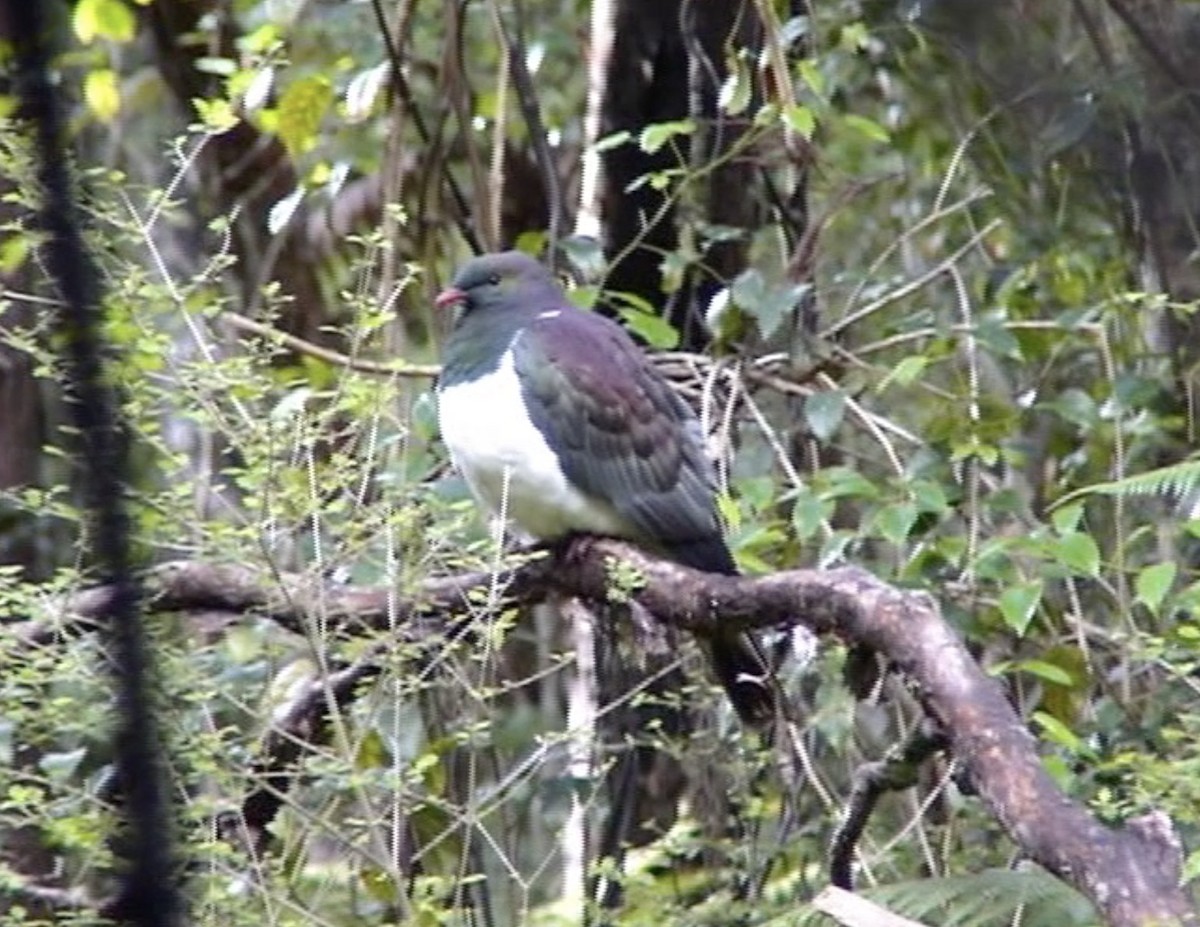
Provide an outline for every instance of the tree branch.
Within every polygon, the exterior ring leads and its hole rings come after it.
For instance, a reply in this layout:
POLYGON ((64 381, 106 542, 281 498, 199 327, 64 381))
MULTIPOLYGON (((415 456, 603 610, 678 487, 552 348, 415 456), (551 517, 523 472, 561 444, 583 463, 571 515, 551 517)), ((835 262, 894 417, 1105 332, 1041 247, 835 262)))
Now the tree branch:
MULTIPOLYGON (((929 595, 890 586, 861 569, 789 570, 762 577, 708 575, 652 556, 628 544, 601 538, 564 558, 536 557, 498 574, 466 573, 426 580, 411 596, 399 596, 379 587, 317 587, 315 578, 288 577, 272 584, 243 567, 179 561, 158 567, 149 577, 150 609, 252 610, 266 614, 288 627, 298 627, 321 608, 328 626, 382 628, 459 612, 471 594, 496 585, 505 605, 536 602, 552 591, 599 601, 609 599, 613 564, 634 570, 642 582, 627 595, 662 622, 704 636, 717 629, 800 625, 878 651, 913 681, 918 696, 986 805, 1026 855, 1088 896, 1113 926, 1198 923, 1178 885, 1182 852, 1168 820, 1157 814, 1114 830, 1103 825, 1059 791, 1042 766, 1034 740, 993 679, 976 663, 929 595)), ((67 605, 75 623, 92 620, 106 597, 102 590, 86 590, 67 605)), ((31 640, 54 635, 44 629, 22 634, 31 640)))

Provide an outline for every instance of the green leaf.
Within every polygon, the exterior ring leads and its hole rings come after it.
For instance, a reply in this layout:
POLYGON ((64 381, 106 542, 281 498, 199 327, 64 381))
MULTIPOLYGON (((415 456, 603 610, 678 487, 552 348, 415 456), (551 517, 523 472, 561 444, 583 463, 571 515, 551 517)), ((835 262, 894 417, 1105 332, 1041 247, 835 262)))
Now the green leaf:
POLYGON ((1083 532, 1074 531, 1051 543, 1052 552, 1061 559, 1065 565, 1077 573, 1094 577, 1099 574, 1100 556, 1098 547, 1090 535, 1083 532))
POLYGON ((679 345, 679 333, 670 322, 656 314, 625 306, 618 311, 628 327, 651 347, 662 350, 672 350, 679 345))
POLYGON ((739 530, 741 525, 741 512, 736 500, 727 492, 719 492, 716 496, 718 510, 721 520, 729 532, 735 532, 739 530))
POLYGON ((192 103, 201 122, 208 131, 218 134, 227 131, 237 125, 240 120, 229 101, 224 99, 216 99, 210 100, 199 98, 193 98, 192 103))
POLYGON ((944 489, 941 484, 933 480, 920 479, 910 482, 909 489, 919 512, 930 513, 938 515, 944 514, 950 507, 944 489))
POLYGON ((642 131, 639 137, 639 146, 644 152, 652 154, 658 151, 671 140, 677 136, 690 134, 695 131, 695 123, 689 119, 647 125, 642 131))
POLYGON ((1046 739, 1063 747, 1072 753, 1080 753, 1083 747, 1082 741, 1064 724, 1046 712, 1038 711, 1031 716, 1042 727, 1042 736, 1046 739))
POLYGON ((1039 580, 1021 583, 1007 587, 1001 595, 999 601, 999 608, 1006 625, 1019 636, 1023 636, 1029 627, 1043 593, 1043 583, 1039 580))
POLYGON ((1014 664, 1014 667, 1058 686, 1069 687, 1073 686, 1075 681, 1071 674, 1061 667, 1042 660, 1029 659, 1020 661, 1014 664))
POLYGON ((100 122, 108 123, 112 121, 120 110, 121 100, 116 73, 109 68, 90 70, 85 78, 83 95, 87 107, 100 122))
POLYGON ((795 533, 799 540, 806 540, 814 536, 834 511, 835 505, 832 500, 823 500, 806 487, 796 498, 792 511, 792 522, 795 533))
POLYGON ((782 113, 782 119, 786 127, 807 140, 811 140, 816 126, 816 119, 812 110, 807 107, 797 104, 786 106, 782 113))
POLYGON ((136 17, 123 0, 79 0, 72 15, 72 28, 82 44, 90 44, 96 37, 119 42, 130 42, 136 34, 136 17))
POLYGON ((917 509, 914 503, 905 501, 886 506, 878 511, 874 519, 874 526, 881 537, 894 544, 901 545, 907 540, 910 531, 917 518, 917 509))
POLYGON ((598 139, 593 145, 593 151, 600 153, 613 149, 625 144, 631 140, 632 136, 630 132, 626 130, 621 130, 598 139))
POLYGON ((387 768, 391 765, 392 757, 380 734, 374 730, 367 730, 359 743, 354 762, 355 769, 387 768))
POLYGON ((718 96, 718 106, 729 115, 741 115, 746 109, 751 101, 752 79, 748 66, 743 56, 733 55, 728 63, 728 74, 721 86, 718 96))
POLYGON ((1157 615, 1163 602, 1173 583, 1176 575, 1176 563, 1168 561, 1144 567, 1138 574, 1135 583, 1137 601, 1143 604, 1153 613, 1157 615))
POLYGON ((599 281, 604 275, 606 267, 606 260, 601 242, 594 237, 583 235, 570 235, 560 242, 561 247, 585 281, 599 281))
POLYGON ((845 393, 840 390, 827 390, 807 396, 804 403, 804 411, 805 419, 812 433, 820 440, 827 441, 837 429, 843 418, 846 399, 845 393))
POLYGON ((802 80, 817 97, 823 97, 825 86, 825 80, 814 58, 805 58, 799 62, 798 68, 802 80))
POLYGON ((887 144, 891 139, 890 134, 885 128, 869 118, 853 113, 847 113, 842 118, 843 122, 847 127, 873 141, 887 144))
POLYGON ((843 26, 840 31, 838 39, 838 46, 846 52, 858 52, 867 48, 870 40, 870 35, 865 24, 860 21, 854 21, 843 26))
POLYGON ((869 499, 877 499, 880 495, 879 488, 857 470, 850 467, 840 466, 826 469, 821 475, 826 485, 821 492, 821 498, 828 499, 843 497, 869 499))
POLYGON ((305 153, 315 145, 318 132, 325 115, 334 102, 334 93, 329 79, 322 75, 311 75, 292 82, 283 92, 278 103, 278 135, 293 156, 305 153))
POLYGON ((749 268, 738 275, 730 287, 729 292, 734 304, 754 320, 761 336, 766 339, 773 337, 786 317, 794 311, 808 285, 786 282, 779 284, 769 284, 761 272, 754 268, 749 268))
POLYGON ((1071 532, 1077 528, 1083 513, 1083 505, 1079 502, 1055 510, 1051 516, 1052 523, 1056 531, 1060 534, 1065 534, 1071 532))
POLYGON ((33 243, 32 237, 26 233, 9 235, 0 245, 0 271, 11 274, 24 264, 33 243))
POLYGON ((881 379, 875 390, 878 393, 882 393, 893 381, 902 386, 908 386, 921 375, 929 364, 929 359, 922 355, 915 355, 903 359, 881 379))

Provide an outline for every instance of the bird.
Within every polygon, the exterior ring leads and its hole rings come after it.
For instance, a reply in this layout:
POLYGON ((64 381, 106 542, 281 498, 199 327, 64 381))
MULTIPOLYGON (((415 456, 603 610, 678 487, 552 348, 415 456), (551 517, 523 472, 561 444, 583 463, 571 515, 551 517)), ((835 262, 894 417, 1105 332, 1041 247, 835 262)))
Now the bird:
MULTIPOLYGON (((631 541, 687 567, 730 576, 739 572, 725 539, 716 503, 716 481, 699 420, 621 325, 602 315, 574 306, 550 269, 521 251, 482 254, 466 261, 434 302, 440 311, 455 310, 456 320, 443 346, 437 397, 439 429, 452 461, 482 509, 502 516, 535 541, 555 542, 581 535, 608 536, 631 541)), ((743 722, 759 727, 774 716, 774 702, 760 648, 748 633, 719 631, 703 643, 716 676, 743 722)))

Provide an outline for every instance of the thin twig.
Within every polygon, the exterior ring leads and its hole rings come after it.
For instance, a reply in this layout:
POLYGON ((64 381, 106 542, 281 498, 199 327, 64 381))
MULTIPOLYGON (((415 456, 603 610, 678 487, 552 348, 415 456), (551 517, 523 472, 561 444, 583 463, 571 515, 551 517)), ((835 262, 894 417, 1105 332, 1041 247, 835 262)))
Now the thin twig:
POLYGON ((971 250, 976 247, 981 240, 1002 224, 1002 219, 995 218, 971 236, 966 242, 950 255, 920 276, 894 289, 888 293, 844 317, 827 328, 819 337, 824 340, 830 340, 846 329, 864 318, 897 301, 921 289, 939 276, 971 250))
POLYGON ((368 374, 417 378, 436 378, 440 372, 440 366, 432 364, 415 364, 404 361, 390 362, 378 362, 350 356, 315 344, 234 312, 223 312, 220 318, 236 329, 266 338, 299 353, 314 357, 345 368, 368 374))

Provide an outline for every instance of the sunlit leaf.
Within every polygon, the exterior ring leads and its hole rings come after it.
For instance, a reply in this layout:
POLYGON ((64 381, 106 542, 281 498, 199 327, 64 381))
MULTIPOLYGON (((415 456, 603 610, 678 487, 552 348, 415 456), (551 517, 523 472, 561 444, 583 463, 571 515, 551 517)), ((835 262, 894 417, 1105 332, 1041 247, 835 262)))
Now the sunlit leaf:
POLYGON ((240 120, 227 99, 216 99, 210 100, 198 98, 194 98, 192 102, 199 118, 204 127, 211 132, 220 133, 227 131, 237 124, 240 120))
POLYGON ((1137 601, 1144 605, 1152 612, 1157 614, 1175 579, 1177 568, 1175 562, 1168 561, 1147 566, 1138 572, 1135 583, 1137 601))
POLYGON ((718 106, 729 115, 741 115, 750 104, 752 92, 752 77, 746 61, 742 55, 733 55, 729 63, 728 72, 718 94, 718 106))
POLYGON ((1089 534, 1075 530, 1052 543, 1053 550, 1063 563, 1075 572, 1094 577, 1099 574, 1100 556, 1097 544, 1089 534))
POLYGON ((136 34, 136 16, 123 0, 79 0, 72 14, 72 27, 80 42, 87 45, 98 38, 121 42, 130 42, 136 34))
POLYGON ((88 108, 99 121, 106 123, 110 122, 120 110, 121 102, 116 73, 109 69, 95 69, 89 71, 84 81, 84 99, 88 108))
POLYGON ((1008 586, 1000 595, 999 606, 1005 624, 1019 636, 1024 636, 1040 602, 1043 592, 1043 583, 1039 580, 1029 582, 1019 583, 1008 586))
POLYGON ((652 154, 658 151, 671 140, 682 135, 688 135, 695 131, 695 123, 689 119, 658 123, 646 126, 642 131, 639 137, 639 146, 644 152, 652 154))
POLYGON ((315 145, 318 131, 334 100, 333 89, 328 79, 322 75, 311 75, 292 82, 281 94, 278 105, 278 131, 280 138, 293 156, 305 153, 315 145))
POLYGON ((807 140, 811 140, 816 126, 816 118, 812 110, 807 107, 797 104, 786 106, 782 113, 782 119, 788 128, 807 140))

